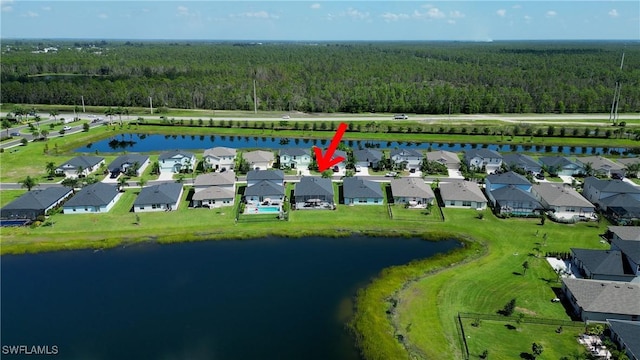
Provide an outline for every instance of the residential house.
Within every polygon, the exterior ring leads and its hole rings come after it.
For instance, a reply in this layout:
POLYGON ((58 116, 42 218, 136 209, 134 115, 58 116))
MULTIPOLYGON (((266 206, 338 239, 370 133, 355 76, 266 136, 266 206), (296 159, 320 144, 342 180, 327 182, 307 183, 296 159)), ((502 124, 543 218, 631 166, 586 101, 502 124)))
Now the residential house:
POLYGON ((118 189, 117 185, 98 182, 84 187, 62 206, 64 214, 68 214, 107 213, 116 203, 122 194, 118 189))
POLYGON ((335 150, 333 158, 341 157, 345 159, 334 166, 334 169, 336 169, 336 166, 338 171, 342 171, 346 169, 347 159, 348 159, 348 155, 345 151, 339 150, 335 150))
POLYGON ((625 282, 640 282, 638 275, 633 270, 626 255, 621 250, 607 250, 587 249, 571 248, 571 261, 580 271, 584 278, 591 279, 616 281, 625 282))
POLYGON ((580 279, 566 277, 562 279, 562 290, 566 298, 571 305, 573 312, 585 322, 593 321, 598 322, 603 322, 610 319, 638 321, 640 314, 640 284, 602 280, 580 279))
POLYGON ((524 216, 535 215, 535 213, 542 210, 542 206, 536 198, 529 192, 525 191, 514 185, 509 185, 493 191, 487 191, 487 194, 494 207, 496 213, 517 216, 524 216))
POLYGON ((459 170, 461 161, 457 154, 452 152, 441 150, 436 151, 431 151, 426 153, 426 156, 429 161, 435 161, 444 165, 450 170, 459 170))
POLYGON ((279 155, 280 167, 287 167, 291 169, 308 169, 309 165, 311 162, 311 155, 309 149, 297 148, 286 148, 279 151, 279 155))
POLYGON ((584 173, 584 168, 575 162, 572 161, 566 157, 560 156, 549 156, 547 157, 540 157, 539 161, 543 168, 546 168, 547 172, 553 175, 572 176, 582 174, 584 173))
POLYGON ((521 175, 517 173, 512 171, 507 172, 498 174, 492 174, 488 175, 485 179, 485 189, 489 192, 508 186, 513 186, 527 192, 531 192, 532 186, 531 182, 521 175))
POLYGON ((134 202, 134 212, 152 212, 176 210, 179 206, 180 200, 183 193, 183 189, 182 184, 172 182, 174 183, 161 183, 161 184, 144 187, 134 202))
POLYGON ((631 270, 636 276, 640 276, 640 227, 636 226, 609 226, 607 234, 610 235, 611 247, 612 250, 620 250, 625 256, 631 270))
POLYGON ((235 191, 225 187, 215 186, 211 186, 194 193, 191 200, 194 207, 200 207, 217 208, 225 206, 233 206, 235 202, 235 191))
POLYGON ((0 219, 7 220, 34 220, 41 215, 47 215, 53 209, 59 206, 74 193, 70 187, 58 187, 56 186, 43 189, 33 190, 27 192, 6 205, 0 209, 0 219))
POLYGON ((604 157, 600 156, 590 156, 586 157, 580 157, 576 158, 576 163, 582 167, 586 171, 590 166, 594 173, 590 175, 596 175, 610 177, 615 174, 620 177, 624 177, 625 172, 624 170, 625 166, 624 166, 604 157))
POLYGON ((346 177, 343 182, 344 203, 347 205, 382 205, 384 196, 381 188, 380 183, 358 177, 346 177))
POLYGON ((353 153, 355 160, 357 166, 375 168, 379 168, 379 162, 382 160, 383 156, 382 152, 378 150, 367 148, 360 150, 354 150, 353 153))
POLYGON ((244 194, 246 202, 263 202, 268 200, 273 203, 278 203, 284 200, 285 195, 284 184, 284 173, 280 170, 252 170, 247 173, 247 187, 244 194))
POLYGON ((134 169, 137 165, 137 168, 135 176, 138 176, 143 173, 146 168, 150 163, 149 156, 145 155, 135 154, 126 154, 118 157, 110 163, 107 167, 109 171, 112 175, 117 175, 121 173, 126 173, 130 169, 134 169))
POLYGON ((392 149, 390 153, 391 161, 400 166, 404 169, 410 169, 418 170, 424 156, 420 151, 413 149, 392 149))
POLYGON ((235 166, 236 155, 237 153, 236 149, 232 148, 224 147, 214 147, 204 151, 203 158, 203 163, 205 168, 215 171, 233 170, 235 166))
POLYGON ((636 199, 633 195, 627 193, 623 193, 600 200, 599 205, 605 216, 612 222, 621 225, 625 225, 634 223, 640 220, 640 200, 636 199))
POLYGON ((628 321, 611 319, 607 319, 608 326, 611 340, 618 346, 620 350, 624 352, 630 360, 640 360, 640 321, 628 321))
POLYGON ((575 190, 566 184, 552 183, 541 183, 532 185, 532 193, 541 203, 547 212, 549 216, 557 220, 564 221, 593 220, 597 220, 595 206, 587 200, 575 190))
POLYGON ((235 189, 235 182, 236 180, 235 173, 231 171, 226 171, 219 173, 217 172, 207 173, 196 176, 193 186, 194 188, 194 192, 197 193, 206 189, 210 187, 214 187, 224 188, 228 190, 233 192, 235 189))
POLYGON ((461 181, 444 182, 440 182, 439 187, 441 197, 445 207, 458 208, 467 208, 479 210, 484 210, 487 206, 487 199, 483 194, 477 183, 468 181, 460 180, 461 181))
POLYGON ((509 170, 513 170, 520 169, 528 173, 536 174, 541 173, 542 167, 540 163, 539 163, 530 156, 518 153, 509 153, 503 156, 503 163, 509 170))
POLYGON ((583 196, 592 203, 606 209, 602 202, 604 199, 621 194, 628 194, 633 198, 640 201, 640 187, 631 184, 622 180, 603 180, 593 177, 588 177, 584 179, 583 196))
POLYGON ((399 204, 405 204, 411 206, 409 207, 418 205, 423 208, 433 203, 435 195, 430 186, 426 184, 422 178, 410 177, 406 177, 404 178, 393 179, 390 181, 391 187, 391 191, 393 195, 394 203, 399 204))
POLYGON ((275 159, 273 152, 260 150, 248 152, 242 154, 243 158, 249 165, 250 169, 259 170, 266 170, 272 168, 274 163, 275 159))
POLYGON ((96 156, 77 156, 62 164, 56 168, 55 173, 58 175, 63 175, 70 178, 81 177, 87 176, 92 172, 98 169, 101 165, 105 163, 104 158, 96 156))
POLYGON ((191 171, 195 170, 196 164, 196 157, 194 153, 178 150, 174 150, 176 151, 172 151, 161 153, 158 158, 161 173, 178 173, 182 171, 191 171))
POLYGON ((465 151, 464 155, 464 159, 465 163, 470 169, 474 168, 477 170, 485 169, 486 173, 492 173, 500 169, 502 165, 503 161, 503 156, 496 151, 484 148, 479 149, 473 149, 465 151))
POLYGON ((295 185, 294 193, 296 208, 299 209, 315 209, 319 208, 326 209, 330 209, 334 206, 329 206, 319 207, 318 205, 323 204, 334 205, 334 190, 332 181, 329 179, 316 176, 306 176, 301 178, 300 182, 295 185))
POLYGON ((626 175, 630 168, 632 168, 636 167, 635 173, 631 174, 630 172, 629 176, 639 177, 640 175, 640 157, 631 157, 629 158, 625 158, 617 159, 618 163, 622 164, 624 170, 626 175))

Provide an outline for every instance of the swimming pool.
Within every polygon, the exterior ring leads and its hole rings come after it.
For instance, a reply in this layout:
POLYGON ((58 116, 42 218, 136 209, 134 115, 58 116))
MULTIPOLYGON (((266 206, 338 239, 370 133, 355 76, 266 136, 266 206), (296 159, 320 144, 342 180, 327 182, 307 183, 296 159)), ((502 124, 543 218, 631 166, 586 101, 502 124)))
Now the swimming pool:
POLYGON ((278 206, 250 206, 252 207, 247 207, 245 210, 245 214, 260 214, 279 213, 280 211, 280 207, 278 206))

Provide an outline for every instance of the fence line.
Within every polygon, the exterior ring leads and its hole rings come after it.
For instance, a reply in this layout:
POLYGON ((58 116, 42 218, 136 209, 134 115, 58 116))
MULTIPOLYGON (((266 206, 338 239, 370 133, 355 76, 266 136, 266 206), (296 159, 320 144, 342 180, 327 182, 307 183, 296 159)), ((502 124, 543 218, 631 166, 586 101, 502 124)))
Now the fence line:
POLYGON ((532 317, 526 317, 520 318, 513 316, 506 316, 494 314, 465 313, 464 313, 458 313, 458 318, 477 318, 483 320, 491 320, 508 322, 510 321, 534 324, 550 325, 567 326, 585 326, 584 322, 580 321, 561 320, 555 319, 548 319, 532 317))
POLYGON ((461 315, 462 314, 458 313, 456 325, 456 327, 458 330, 459 335, 461 338, 461 345, 463 353, 464 359, 462 360, 469 360, 470 355, 469 354, 468 345, 466 341, 466 337, 464 331, 464 327, 462 323, 461 315))

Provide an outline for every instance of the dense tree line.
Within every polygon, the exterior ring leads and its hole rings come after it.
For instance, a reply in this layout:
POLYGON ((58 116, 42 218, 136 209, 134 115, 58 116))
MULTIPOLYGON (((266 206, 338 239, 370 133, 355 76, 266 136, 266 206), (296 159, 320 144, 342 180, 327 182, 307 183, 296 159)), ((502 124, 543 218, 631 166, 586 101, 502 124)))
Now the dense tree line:
POLYGON ((438 114, 455 113, 538 113, 606 112, 610 110, 616 80, 623 82, 619 108, 623 112, 640 112, 640 48, 637 43, 603 42, 385 43, 271 43, 249 46, 227 43, 165 43, 67 42, 51 41, 46 43, 6 41, 3 45, 1 75, 3 103, 79 104, 82 95, 87 105, 130 106, 148 106, 150 96, 154 105, 179 108, 253 110, 253 82, 256 81, 259 110, 322 112, 385 112, 438 114), (54 45, 59 51, 43 53, 31 51, 54 45), (622 50, 626 52, 624 70, 619 69, 622 50))

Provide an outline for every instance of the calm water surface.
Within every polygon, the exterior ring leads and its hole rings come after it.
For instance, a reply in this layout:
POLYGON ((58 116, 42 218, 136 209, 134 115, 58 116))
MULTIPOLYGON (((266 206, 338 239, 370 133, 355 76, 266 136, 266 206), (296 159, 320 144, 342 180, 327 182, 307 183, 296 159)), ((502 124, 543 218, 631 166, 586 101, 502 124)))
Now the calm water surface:
POLYGON ((461 246, 457 241, 428 242, 416 239, 355 237, 342 239, 320 238, 290 239, 274 238, 239 241, 214 241, 168 245, 146 244, 104 251, 75 251, 2 257, 1 268, 2 303, 1 334, 2 345, 58 345, 60 359, 315 359, 355 360, 359 358, 352 339, 343 327, 350 314, 352 296, 383 268, 434 255, 461 246))

